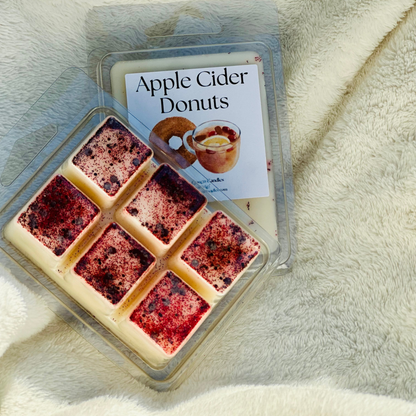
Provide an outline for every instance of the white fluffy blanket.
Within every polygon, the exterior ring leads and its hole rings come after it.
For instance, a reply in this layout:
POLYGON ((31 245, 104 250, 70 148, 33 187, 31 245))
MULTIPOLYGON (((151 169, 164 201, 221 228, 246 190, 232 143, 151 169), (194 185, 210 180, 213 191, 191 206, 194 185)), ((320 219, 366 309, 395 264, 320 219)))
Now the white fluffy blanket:
MULTIPOLYGON (((297 197, 298 253, 292 274, 274 280, 252 302, 202 364, 177 391, 159 394, 144 387, 110 363, 3 270, 0 275, 0 415, 194 415, 270 414, 289 415, 416 415, 416 218, 416 11, 411 0, 276 0, 279 7, 297 197)), ((67 66, 86 67, 84 18, 92 5, 126 3, 130 0, 1 0, 0 45, 0 136, 6 132, 67 66)))

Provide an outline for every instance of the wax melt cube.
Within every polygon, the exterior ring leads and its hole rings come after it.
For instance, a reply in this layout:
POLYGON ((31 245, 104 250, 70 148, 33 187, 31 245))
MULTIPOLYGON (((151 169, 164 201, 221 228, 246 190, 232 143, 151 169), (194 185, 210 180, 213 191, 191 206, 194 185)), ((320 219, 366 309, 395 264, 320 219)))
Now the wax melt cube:
POLYGON ((167 164, 162 164, 154 173, 148 181, 142 185, 138 192, 118 210, 116 216, 119 222, 139 240, 143 242, 156 256, 163 256, 177 240, 187 227, 206 204, 206 197, 167 164))
POLYGON ((95 131, 74 153, 64 164, 61 172, 103 208, 110 208, 127 187, 150 162, 153 155, 153 151, 114 117, 108 117, 95 131))
POLYGON ((58 174, 53 177, 30 201, 5 228, 5 236, 10 241, 33 261, 48 273, 50 269, 63 262, 77 242, 81 240, 86 231, 96 223, 100 216, 100 209, 63 176, 58 174))
POLYGON ((114 309, 122 304, 154 266, 156 258, 116 223, 110 223, 86 251, 71 270, 71 279, 70 284, 77 286, 77 295, 89 309, 95 311, 99 310, 107 314, 111 313, 114 309))
POLYGON ((202 323, 207 316, 211 308, 209 304, 190 287, 171 271, 162 272, 155 284, 135 309, 129 318, 130 330, 141 334, 139 335, 146 338, 167 357, 171 358, 178 352, 202 323))
POLYGON ((171 259, 171 267, 178 273, 188 277, 207 299, 215 301, 229 291, 239 278, 255 259, 260 251, 260 244, 225 214, 217 210, 210 218, 204 227, 195 230, 188 240, 192 240, 171 259))

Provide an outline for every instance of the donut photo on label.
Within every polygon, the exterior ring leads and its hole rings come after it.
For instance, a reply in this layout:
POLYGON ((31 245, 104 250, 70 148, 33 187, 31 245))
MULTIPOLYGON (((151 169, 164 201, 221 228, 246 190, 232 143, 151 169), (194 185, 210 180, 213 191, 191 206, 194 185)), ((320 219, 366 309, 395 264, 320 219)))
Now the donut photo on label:
POLYGON ((167 155, 175 160, 182 169, 186 168, 192 165, 197 159, 195 155, 185 147, 184 143, 187 139, 188 149, 191 145, 192 137, 192 132, 197 126, 185 117, 169 117, 157 123, 153 128, 150 134, 149 139, 150 142, 155 145, 167 155))

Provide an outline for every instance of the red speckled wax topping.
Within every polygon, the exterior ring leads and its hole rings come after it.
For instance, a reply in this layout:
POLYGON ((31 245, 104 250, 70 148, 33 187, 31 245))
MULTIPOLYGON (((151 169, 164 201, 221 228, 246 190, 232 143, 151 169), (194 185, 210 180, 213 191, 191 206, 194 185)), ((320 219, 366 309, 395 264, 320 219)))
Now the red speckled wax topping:
POLYGON ((176 236, 196 213, 202 209, 206 202, 206 198, 195 188, 167 164, 163 164, 156 171, 144 187, 140 190, 136 196, 126 208, 127 212, 138 219, 141 223, 146 228, 161 241, 165 244, 169 244, 172 239, 176 236))
POLYGON ((72 162, 76 166, 110 196, 114 196, 119 190, 140 167, 146 161, 152 157, 152 150, 147 146, 117 120, 111 116, 98 130, 91 139, 87 142, 73 159, 72 162))
POLYGON ((96 216, 99 212, 99 208, 65 178, 60 175, 56 175, 23 213, 19 216, 18 221, 21 225, 45 246, 51 250, 57 256, 61 256, 96 216))
POLYGON ((105 298, 109 300, 113 305, 117 304, 140 278, 155 262, 155 257, 142 246, 116 223, 112 223, 105 230, 99 238, 75 266, 74 271, 80 276, 105 298))
POLYGON ((163 277, 149 293, 135 310, 130 317, 131 321, 138 326, 147 334, 168 354, 172 354, 176 351, 202 318, 210 309, 210 305, 171 271, 167 271, 163 277))
POLYGON ((255 239, 245 232, 227 216, 223 212, 218 211, 205 226, 197 237, 182 254, 181 259, 184 261, 219 292, 224 292, 231 284, 234 280, 260 252, 260 245, 255 239))

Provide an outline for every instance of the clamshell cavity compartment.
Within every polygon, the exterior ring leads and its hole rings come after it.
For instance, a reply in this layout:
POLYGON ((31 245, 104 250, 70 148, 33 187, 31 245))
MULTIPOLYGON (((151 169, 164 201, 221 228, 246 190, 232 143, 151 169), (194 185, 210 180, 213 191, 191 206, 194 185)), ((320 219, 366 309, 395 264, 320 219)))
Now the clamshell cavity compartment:
POLYGON ((76 263, 70 270, 70 274, 65 279, 73 285, 81 303, 93 313, 101 312, 108 315, 121 305, 151 271, 156 263, 156 257, 151 253, 116 223, 112 222, 103 231, 87 248, 76 263))
POLYGON ((107 117, 68 159, 62 167, 62 173, 104 209, 111 208, 120 196, 150 162, 154 152, 119 121, 113 117, 107 117))
POLYGON ((173 270, 187 279, 208 299, 213 302, 217 301, 228 292, 260 253, 260 243, 247 233, 223 212, 217 211, 212 214, 202 227, 198 227, 189 237, 182 248, 173 256, 169 263, 173 270))
POLYGON ((4 232, 5 237, 30 259, 49 274, 59 273, 59 266, 63 264, 75 247, 98 221, 100 217, 100 209, 69 181, 61 175, 57 174, 52 177, 33 197, 5 227, 4 232))
POLYGON ((140 342, 148 344, 154 355, 160 355, 159 361, 166 361, 175 356, 203 322, 211 310, 211 305, 174 273, 168 269, 156 276, 154 282, 133 307, 133 312, 121 325, 126 333, 140 342))
POLYGON ((162 164, 140 188, 116 213, 117 220, 138 239, 143 241, 156 256, 163 256, 170 249, 202 209, 206 206, 207 200, 205 196, 167 164, 162 164))

